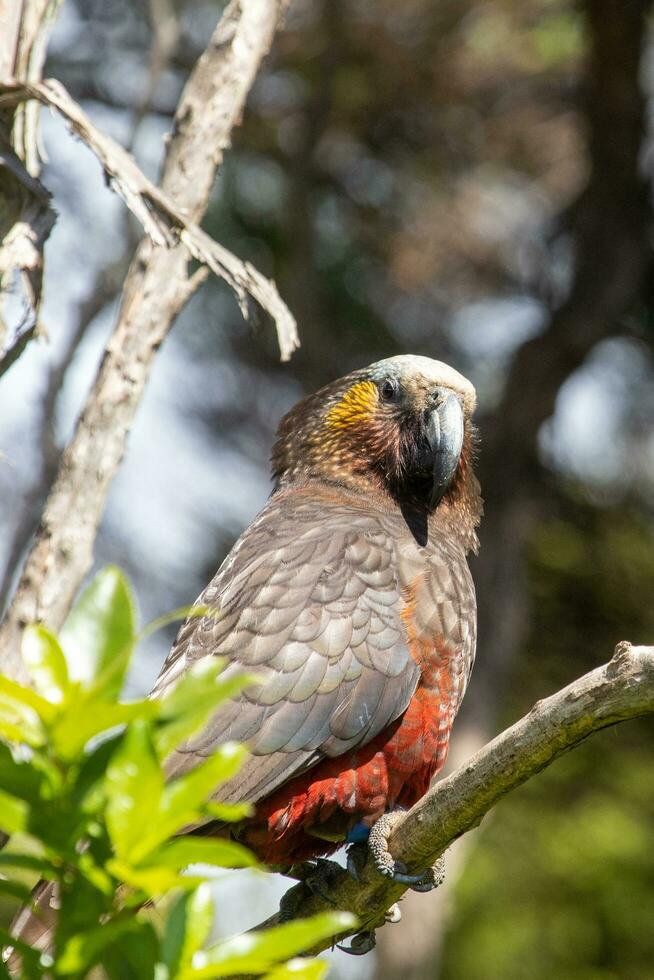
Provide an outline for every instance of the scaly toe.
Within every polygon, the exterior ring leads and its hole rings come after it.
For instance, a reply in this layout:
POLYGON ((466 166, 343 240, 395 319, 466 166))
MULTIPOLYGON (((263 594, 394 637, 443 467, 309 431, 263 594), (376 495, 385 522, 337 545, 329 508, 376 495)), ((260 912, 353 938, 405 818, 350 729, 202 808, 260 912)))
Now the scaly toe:
POLYGON ((336 944, 336 948, 347 954, 358 956, 367 954, 375 948, 376 944, 375 935, 374 931, 368 931, 356 934, 351 940, 350 947, 343 944, 336 944))
POLYGON ((396 877, 396 873, 403 874, 403 865, 395 861, 388 848, 388 839, 394 826, 401 817, 401 811, 391 811, 379 818, 371 829, 368 842, 368 848, 378 872, 384 876, 406 884, 412 884, 396 877))

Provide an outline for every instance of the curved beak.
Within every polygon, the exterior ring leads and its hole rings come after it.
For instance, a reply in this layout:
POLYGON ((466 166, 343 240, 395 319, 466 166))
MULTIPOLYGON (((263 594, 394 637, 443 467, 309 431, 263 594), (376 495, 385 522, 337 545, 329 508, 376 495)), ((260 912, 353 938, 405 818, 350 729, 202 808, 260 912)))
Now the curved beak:
POLYGON ((429 509, 435 508, 445 493, 456 471, 462 450, 464 434, 464 419, 461 401, 451 392, 441 389, 438 405, 426 413, 424 434, 428 445, 433 479, 433 486, 429 509))

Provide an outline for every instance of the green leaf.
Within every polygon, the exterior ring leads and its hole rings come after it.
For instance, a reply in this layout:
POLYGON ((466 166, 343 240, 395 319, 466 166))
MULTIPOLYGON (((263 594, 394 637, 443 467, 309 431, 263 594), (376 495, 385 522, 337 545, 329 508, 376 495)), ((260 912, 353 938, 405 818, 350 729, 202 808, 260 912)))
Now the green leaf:
POLYGON ((100 961, 103 973, 111 980, 154 980, 159 956, 159 941, 154 929, 150 923, 142 922, 139 929, 122 933, 116 942, 105 948, 100 961))
POLYGON ((140 839, 134 842, 129 859, 135 864, 144 861, 153 850, 180 830, 202 818, 205 801, 221 783, 237 772, 247 754, 247 749, 236 743, 225 743, 212 756, 185 775, 170 782, 164 788, 156 818, 140 828, 140 839))
POLYGON ((95 743, 84 756, 71 789, 71 801, 75 809, 87 813, 97 813, 103 807, 105 799, 104 784, 104 778, 112 756, 124 739, 124 730, 110 737, 105 738, 95 743))
POLYGON ((147 700, 124 703, 118 703, 107 700, 102 694, 97 693, 93 695, 83 695, 78 698, 70 700, 69 709, 59 717, 52 727, 51 735, 53 744, 58 755, 65 760, 72 760, 78 757, 90 740, 117 727, 138 719, 147 719, 155 717, 158 712, 158 706, 155 701, 147 700))
POLYGON ((170 868, 156 865, 148 866, 134 866, 128 862, 116 858, 107 860, 107 869, 115 878, 144 893, 151 899, 164 895, 174 889, 190 890, 196 887, 204 881, 206 876, 182 874, 170 868))
POLYGON ((212 865, 225 868, 257 867, 257 860, 247 848, 235 842, 218 838, 188 837, 177 838, 149 855, 147 866, 155 865, 180 871, 194 864, 212 865))
POLYGON ((321 980, 327 975, 329 968, 329 964, 323 961, 317 959, 295 958, 289 961, 285 964, 274 969, 270 972, 265 974, 264 980, 321 980))
POLYGON ((262 932, 251 932, 221 941, 205 952, 197 952, 193 958, 192 970, 183 973, 184 980, 232 976, 244 973, 264 974, 279 963, 308 949, 320 941, 356 927, 356 918, 348 913, 334 912, 320 914, 313 917, 277 926, 262 932))
POLYGON ((228 823, 234 823, 242 821, 253 814, 254 808, 251 804, 247 803, 229 804, 210 802, 205 805, 204 809, 206 813, 218 821, 228 823))
POLYGON ((166 697, 161 700, 160 723, 155 738, 158 751, 162 757, 166 757, 182 742, 204 727, 218 706, 227 699, 235 696, 245 687, 259 679, 255 675, 243 673, 220 678, 226 661, 222 658, 206 656, 185 673, 166 697))
POLYGON ((21 653, 38 693, 51 703, 59 705, 64 702, 69 686, 68 670, 63 652, 56 637, 40 624, 28 626, 24 631, 22 640, 21 653))
POLYGON ((98 864, 90 852, 87 851, 78 858, 78 867, 80 872, 95 891, 102 893, 106 896, 114 897, 115 893, 115 884, 110 875, 108 866, 98 864))
POLYGON ((0 876, 0 894, 4 894, 18 899, 22 905, 30 902, 31 896, 31 888, 21 882, 8 880, 0 876))
POLYGON ((4 791, 29 803, 37 805, 40 801, 44 779, 43 775, 32 762, 21 762, 17 761, 8 745, 0 741, 0 786, 4 791))
POLYGON ((29 807, 25 802, 1 790, 0 791, 0 829, 10 834, 26 830, 29 818, 29 807))
POLYGON ((32 871, 38 872, 41 877, 50 878, 56 877, 57 870, 51 862, 44 858, 38 857, 32 854, 14 853, 3 850, 0 854, 0 868, 6 867, 13 868, 11 867, 26 869, 32 871))
POLYGON ((149 725, 139 719, 130 726, 120 747, 112 756, 105 781, 107 798, 106 818, 108 831, 117 855, 126 860, 136 860, 148 853, 148 848, 143 849, 143 841, 153 834, 153 830, 160 822, 160 809, 164 784, 164 776, 153 745, 149 725))
POLYGON ((30 688, 17 683, 0 674, 0 698, 9 702, 18 704, 30 709, 39 717, 46 721, 52 719, 58 711, 53 705, 30 688))
POLYGON ((121 690, 135 640, 135 620, 134 607, 130 587, 123 573, 117 567, 109 566, 98 574, 81 596, 71 612, 60 634, 60 641, 67 661, 70 678, 79 681, 84 688, 100 691, 107 699, 117 695, 121 690))
POLYGON ((213 615, 216 619, 220 614, 215 608, 206 605, 194 604, 189 604, 177 608, 156 618, 145 625, 138 636, 136 641, 141 642, 155 633, 173 623, 185 620, 189 618, 201 618, 207 615, 213 615))
POLYGON ((161 955, 171 977, 176 977, 180 970, 190 965, 193 955, 201 948, 208 937, 213 923, 214 912, 210 886, 203 884, 188 894, 182 895, 171 909, 167 919, 161 947, 161 955))
MULTIPOLYGON (((66 942, 57 960, 57 973, 63 975, 78 973, 83 976, 94 964, 99 963, 101 957, 109 947, 114 951, 121 948, 133 948, 132 944, 125 945, 126 935, 136 936, 141 941, 148 942, 153 929, 150 925, 135 918, 126 919, 110 922, 74 935, 66 942)), ((154 969, 154 962, 152 962, 152 973, 154 969)))
POLYGON ((202 763, 183 776, 170 782, 166 788, 161 810, 172 815, 185 811, 195 810, 213 794, 217 787, 237 773, 249 753, 243 745, 233 742, 226 742, 202 763))
POLYGON ((47 723, 57 710, 54 706, 34 692, 0 675, 0 735, 10 741, 19 744, 26 744, 34 748, 42 746, 46 740, 46 735, 41 719, 47 723))

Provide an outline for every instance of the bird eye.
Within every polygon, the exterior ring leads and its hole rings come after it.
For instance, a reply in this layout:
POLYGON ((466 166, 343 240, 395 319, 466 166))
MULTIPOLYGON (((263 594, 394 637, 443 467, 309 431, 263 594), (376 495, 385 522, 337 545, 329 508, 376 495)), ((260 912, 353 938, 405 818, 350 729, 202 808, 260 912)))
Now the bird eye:
POLYGON ((401 388, 399 382, 393 378, 388 378, 380 385, 380 395, 382 400, 391 402, 398 400, 401 393, 401 388))

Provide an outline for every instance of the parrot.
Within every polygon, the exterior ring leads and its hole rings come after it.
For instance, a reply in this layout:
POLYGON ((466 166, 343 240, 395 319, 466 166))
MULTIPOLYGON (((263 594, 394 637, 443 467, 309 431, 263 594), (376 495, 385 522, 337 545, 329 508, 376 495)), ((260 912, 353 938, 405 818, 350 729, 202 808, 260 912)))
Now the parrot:
MULTIPOLYGON (((466 555, 477 551, 482 502, 474 467, 477 439, 472 418, 477 400, 473 384, 447 364, 419 355, 398 355, 358 370, 305 397, 282 419, 272 453, 273 490, 267 504, 243 534, 196 602, 208 613, 189 616, 181 628, 152 692, 163 696, 190 667, 206 657, 226 658, 226 672, 255 671, 258 681, 219 709, 202 733, 183 744, 168 761, 170 777, 189 770, 227 739, 246 742, 251 754, 239 774, 218 789, 217 801, 251 803, 253 815, 228 829, 207 825, 194 832, 229 833, 269 866, 283 870, 332 853, 344 844, 364 842, 385 816, 414 805, 446 761, 452 727, 474 664, 476 637, 476 599, 466 555)), ((397 872, 396 878, 418 887, 429 882, 397 872)))
MULTIPOLYGON (((476 642, 476 599, 466 556, 478 550, 477 527, 484 509, 474 468, 477 440, 473 417, 477 399, 473 385, 448 364, 419 355, 398 355, 356 370, 300 400, 281 420, 272 453, 273 490, 268 501, 236 543, 182 625, 150 696, 165 696, 189 668, 210 656, 225 659, 223 674, 254 673, 257 680, 218 708, 204 729, 180 745, 166 761, 168 779, 186 773, 227 741, 245 742, 251 752, 237 775, 216 788, 216 802, 252 804, 250 815, 234 825, 214 821, 188 828, 189 833, 232 837, 246 845, 265 864, 320 890, 320 882, 297 869, 325 858, 344 845, 369 848, 378 870, 421 892, 440 883, 437 868, 410 876, 388 853, 387 840, 395 816, 421 799, 446 760, 452 727, 472 671, 476 642)), ((44 881, 33 892, 41 921, 27 907, 15 920, 12 935, 45 949, 56 899, 52 884, 44 881)), ((374 934, 361 934, 364 940, 343 949, 360 954, 374 945, 374 934)))

